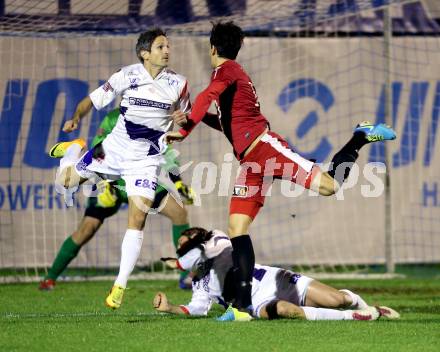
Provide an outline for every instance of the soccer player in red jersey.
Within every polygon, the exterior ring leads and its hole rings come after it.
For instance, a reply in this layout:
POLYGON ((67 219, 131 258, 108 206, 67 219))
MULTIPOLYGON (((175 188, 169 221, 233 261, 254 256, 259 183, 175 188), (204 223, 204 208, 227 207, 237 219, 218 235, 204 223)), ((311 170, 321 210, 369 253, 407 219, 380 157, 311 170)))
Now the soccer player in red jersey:
POLYGON ((236 180, 230 204, 229 226, 228 233, 232 243, 236 282, 236 296, 234 307, 229 308, 234 314, 228 313, 236 320, 249 320, 246 312, 251 311, 252 274, 255 262, 254 252, 248 228, 264 203, 266 192, 274 179, 287 179, 326 196, 333 195, 348 176, 351 167, 357 158, 359 149, 369 142, 396 139, 395 131, 383 124, 374 125, 368 122, 363 122, 357 126, 351 139, 332 159, 333 168, 327 172, 322 172, 318 166, 291 150, 283 138, 270 130, 269 121, 260 113, 260 106, 254 85, 245 71, 235 60, 242 45, 244 36, 243 30, 232 22, 223 23, 219 22, 213 25, 210 37, 210 52, 211 64, 214 69, 209 86, 196 97, 190 116, 181 114, 180 125, 183 127, 179 131, 166 133, 165 142, 181 141, 186 138, 195 126, 202 120, 212 127, 221 130, 232 144, 234 153, 241 166, 241 172, 236 180), (217 115, 206 113, 213 101, 217 109, 217 115))

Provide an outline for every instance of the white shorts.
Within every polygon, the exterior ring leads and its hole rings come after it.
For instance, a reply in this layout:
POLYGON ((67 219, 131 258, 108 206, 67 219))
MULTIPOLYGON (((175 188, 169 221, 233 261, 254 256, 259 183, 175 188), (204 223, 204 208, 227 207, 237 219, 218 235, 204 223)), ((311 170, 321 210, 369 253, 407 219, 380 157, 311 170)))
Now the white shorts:
POLYGON ((252 295, 253 315, 259 317, 260 315, 261 308, 273 300, 279 299, 288 301, 299 306, 304 306, 308 287, 313 280, 312 278, 288 271, 283 271, 288 275, 289 283, 281 282, 279 275, 281 269, 267 266, 258 266, 256 265, 254 273, 252 295))
POLYGON ((128 159, 124 153, 125 150, 112 141, 115 139, 106 138, 102 144, 86 152, 75 165, 76 172, 83 178, 90 178, 97 174, 104 179, 111 178, 122 178, 126 184, 126 190, 127 196, 141 196, 149 199, 154 200, 157 183, 161 168, 164 163, 164 159, 161 154, 150 156, 147 155, 143 158, 134 160, 128 159))

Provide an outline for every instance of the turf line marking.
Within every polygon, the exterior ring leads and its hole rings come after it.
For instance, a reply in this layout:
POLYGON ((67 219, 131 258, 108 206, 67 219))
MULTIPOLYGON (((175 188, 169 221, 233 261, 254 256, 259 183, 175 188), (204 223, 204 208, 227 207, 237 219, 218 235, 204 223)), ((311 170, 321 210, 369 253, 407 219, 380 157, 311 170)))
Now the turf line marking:
POLYGON ((2 318, 19 318, 17 319, 26 318, 66 318, 87 317, 103 317, 107 316, 118 317, 131 317, 154 316, 161 316, 157 313, 115 313, 111 312, 107 313, 101 312, 85 312, 83 313, 22 313, 24 314, 16 313, 6 313, 2 315, 2 318))

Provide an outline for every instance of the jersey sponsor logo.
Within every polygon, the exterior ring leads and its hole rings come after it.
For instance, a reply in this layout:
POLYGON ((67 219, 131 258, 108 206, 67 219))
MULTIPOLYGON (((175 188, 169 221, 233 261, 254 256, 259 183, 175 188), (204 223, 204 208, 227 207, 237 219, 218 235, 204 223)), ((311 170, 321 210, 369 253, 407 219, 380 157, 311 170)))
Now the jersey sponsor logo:
POLYGON ((247 186, 235 185, 233 191, 233 196, 238 197, 247 197, 248 188, 247 186))
POLYGON ((157 108, 165 110, 170 110, 171 106, 171 104, 164 103, 150 100, 141 98, 130 97, 129 100, 129 104, 132 105, 142 106, 151 107, 157 108))
POLYGON ((105 92, 111 91, 113 92, 114 90, 110 83, 108 81, 102 86, 104 87, 102 87, 105 92))
POLYGON ((148 188, 154 190, 156 190, 157 186, 157 183, 153 181, 151 181, 147 179, 136 179, 135 182, 135 186, 139 187, 148 188))

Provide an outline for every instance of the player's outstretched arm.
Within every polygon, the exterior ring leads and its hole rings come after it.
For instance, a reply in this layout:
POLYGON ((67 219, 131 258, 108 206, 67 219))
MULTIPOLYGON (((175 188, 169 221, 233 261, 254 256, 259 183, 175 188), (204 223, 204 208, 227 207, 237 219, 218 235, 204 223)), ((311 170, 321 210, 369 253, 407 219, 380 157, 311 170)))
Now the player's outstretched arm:
POLYGON ((167 297, 165 293, 159 292, 155 295, 155 296, 153 300, 153 306, 157 311, 162 312, 181 315, 188 315, 187 311, 184 309, 182 309, 182 306, 174 305, 169 302, 167 297))
POLYGON ((168 268, 174 269, 178 269, 179 267, 177 258, 167 257, 163 257, 159 259, 166 264, 168 268))
POLYGON ((173 120, 178 126, 183 127, 187 124, 188 121, 186 113, 180 110, 176 110, 171 115, 173 120))
POLYGON ((83 116, 84 116, 92 109, 93 105, 92 101, 89 96, 87 96, 77 105, 76 110, 72 118, 72 119, 66 121, 63 127, 63 131, 66 132, 71 132, 77 129, 80 121, 83 116))

